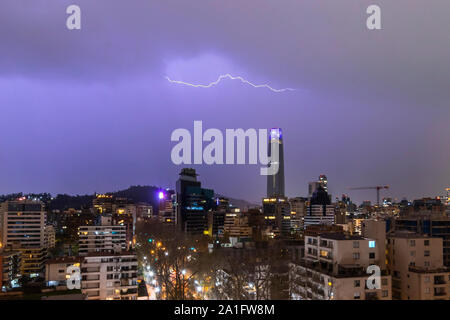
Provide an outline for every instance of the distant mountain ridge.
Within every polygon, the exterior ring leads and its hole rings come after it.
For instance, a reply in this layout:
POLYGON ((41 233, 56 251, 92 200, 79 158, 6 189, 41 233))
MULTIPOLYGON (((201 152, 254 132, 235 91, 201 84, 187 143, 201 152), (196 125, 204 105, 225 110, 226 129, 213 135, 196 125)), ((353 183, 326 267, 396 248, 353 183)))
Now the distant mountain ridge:
MULTIPOLYGON (((59 194, 52 198, 49 193, 30 194, 14 193, 16 194, 0 195, 0 202, 15 199, 23 196, 32 198, 41 199, 47 206, 49 210, 58 210, 63 211, 71 208, 79 210, 88 208, 92 206, 92 202, 95 197, 95 194, 77 195, 59 194)), ((154 186, 145 186, 135 185, 123 190, 112 192, 106 192, 105 194, 111 195, 118 197, 128 198, 135 203, 144 202, 151 204, 156 212, 158 212, 159 203, 158 194, 161 188, 154 186)), ((233 205, 243 210, 257 206, 245 200, 232 198, 218 194, 215 196, 228 198, 233 205)))

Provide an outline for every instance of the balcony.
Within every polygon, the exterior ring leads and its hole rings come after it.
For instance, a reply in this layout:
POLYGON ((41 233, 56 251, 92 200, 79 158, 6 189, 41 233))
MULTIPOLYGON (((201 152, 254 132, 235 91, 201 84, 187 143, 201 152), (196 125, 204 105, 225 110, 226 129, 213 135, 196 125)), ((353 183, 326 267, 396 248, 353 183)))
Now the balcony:
POLYGON ((437 288, 435 288, 434 291, 434 296, 445 296, 446 294, 445 288, 441 287, 437 288))
POLYGON ((434 284, 437 285, 442 285, 446 284, 446 282, 444 276, 435 276, 434 279, 434 284))
POLYGON ((379 299, 377 293, 375 292, 366 292, 365 295, 365 299, 368 300, 377 300, 379 299))
POLYGON ((89 277, 89 279, 87 276, 83 276, 82 279, 83 282, 87 282, 98 281, 100 280, 100 276, 89 277))
POLYGON ((87 283, 89 284, 84 283, 82 286, 82 289, 85 290, 89 290, 98 289, 100 288, 100 284, 93 284, 87 283))

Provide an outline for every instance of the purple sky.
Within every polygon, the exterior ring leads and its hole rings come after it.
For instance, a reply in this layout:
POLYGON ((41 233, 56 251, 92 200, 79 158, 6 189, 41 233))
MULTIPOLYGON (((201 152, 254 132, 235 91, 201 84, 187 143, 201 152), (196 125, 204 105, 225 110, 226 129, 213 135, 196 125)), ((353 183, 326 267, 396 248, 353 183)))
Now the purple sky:
MULTIPOLYGON (((0 8, 0 193, 23 192, 42 192, 79 194, 111 191, 137 184, 173 187, 181 168, 172 164, 170 158, 170 133, 177 128, 193 129, 193 120, 202 120, 204 128, 284 128, 286 191, 288 196, 304 196, 307 192, 307 182, 316 179, 321 172, 327 175, 333 197, 345 193, 358 202, 367 199, 375 201, 375 191, 347 191, 348 187, 387 184, 392 188, 383 194, 398 198, 442 195, 444 187, 450 186, 450 42, 449 1, 397 0, 279 0, 212 1, 208 0, 70 0, 1 0, 0 8), (275 93, 265 89, 256 89, 228 79, 211 89, 193 88, 169 83, 164 77, 197 83, 210 83, 223 73, 242 76, 256 83, 267 83, 276 88, 289 87, 298 88, 295 92, 275 93), (70 31, 65 28, 66 7, 74 2, 82 8, 82 31, 70 31), (366 6, 375 3, 382 8, 382 31, 370 31, 365 28, 366 6)), ((195 166, 204 185, 229 196, 257 201, 266 194, 265 178, 259 175, 259 165, 247 166, 195 166)))

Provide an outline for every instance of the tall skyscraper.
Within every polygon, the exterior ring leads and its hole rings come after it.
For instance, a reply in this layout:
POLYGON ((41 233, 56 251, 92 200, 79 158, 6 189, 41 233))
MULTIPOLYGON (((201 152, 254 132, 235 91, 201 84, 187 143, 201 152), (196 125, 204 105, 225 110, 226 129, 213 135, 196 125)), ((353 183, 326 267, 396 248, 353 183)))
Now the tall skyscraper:
MULTIPOLYGON (((278 197, 284 197, 285 195, 284 167, 284 160, 283 143, 282 132, 281 128, 272 128, 269 135, 268 156, 271 157, 272 155, 272 150, 275 145, 278 145, 278 171, 276 174, 267 176, 267 198, 278 197)), ((277 163, 274 161, 269 161, 269 167, 277 163)))

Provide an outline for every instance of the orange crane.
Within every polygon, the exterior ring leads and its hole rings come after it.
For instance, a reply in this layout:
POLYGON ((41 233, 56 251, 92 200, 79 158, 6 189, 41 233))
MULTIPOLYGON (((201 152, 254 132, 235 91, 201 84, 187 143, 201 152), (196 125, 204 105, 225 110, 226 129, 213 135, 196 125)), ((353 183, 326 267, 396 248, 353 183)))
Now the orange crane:
POLYGON ((377 204, 379 207, 380 191, 382 189, 389 189, 389 186, 374 186, 372 187, 360 187, 348 188, 351 190, 362 190, 375 189, 377 192, 377 204))

